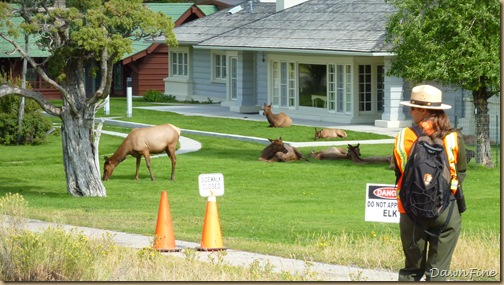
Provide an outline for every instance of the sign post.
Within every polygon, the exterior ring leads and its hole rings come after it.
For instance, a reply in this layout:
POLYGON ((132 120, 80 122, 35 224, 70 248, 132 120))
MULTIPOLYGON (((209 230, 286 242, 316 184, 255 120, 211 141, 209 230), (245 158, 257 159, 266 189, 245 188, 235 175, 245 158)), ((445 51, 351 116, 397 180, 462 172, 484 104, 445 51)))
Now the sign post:
POLYGON ((395 185, 379 184, 370 184, 369 182, 366 186, 366 190, 365 221, 395 223, 399 223, 399 214, 397 202, 396 189, 395 185))
POLYGON ((133 78, 129 77, 127 79, 127 111, 126 113, 127 117, 132 117, 132 79, 133 78))
POLYGON ((214 173, 210 174, 200 174, 198 178, 199 184, 199 192, 202 197, 218 196, 222 196, 224 193, 224 179, 223 174, 219 173, 214 173))
POLYGON ((110 113, 110 95, 105 99, 105 103, 104 107, 105 115, 109 115, 110 113))

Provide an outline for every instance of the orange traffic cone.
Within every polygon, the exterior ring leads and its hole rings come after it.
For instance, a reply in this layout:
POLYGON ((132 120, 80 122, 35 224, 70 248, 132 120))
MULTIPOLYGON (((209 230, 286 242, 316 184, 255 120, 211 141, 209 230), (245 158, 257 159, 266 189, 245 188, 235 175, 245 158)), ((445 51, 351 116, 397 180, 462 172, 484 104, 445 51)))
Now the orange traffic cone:
POLYGON ((196 249, 199 251, 218 251, 227 249, 223 245, 221 230, 219 220, 216 198, 212 192, 207 201, 206 211, 204 223, 201 243, 199 248, 196 249))
POLYGON ((157 222, 153 248, 157 250, 166 252, 169 251, 173 252, 175 251, 179 251, 182 249, 176 248, 174 234, 172 224, 172 219, 169 205, 168 196, 166 191, 162 191, 161 196, 160 205, 159 209, 157 222))

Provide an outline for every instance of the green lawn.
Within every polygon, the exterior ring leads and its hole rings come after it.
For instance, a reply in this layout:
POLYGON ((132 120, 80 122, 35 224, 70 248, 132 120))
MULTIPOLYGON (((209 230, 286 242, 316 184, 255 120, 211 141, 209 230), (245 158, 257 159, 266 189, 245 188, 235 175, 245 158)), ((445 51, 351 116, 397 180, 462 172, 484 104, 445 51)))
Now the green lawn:
MULTIPOLYGON (((395 174, 384 165, 356 165, 349 161, 320 161, 281 163, 266 163, 257 160, 264 144, 259 144, 198 135, 186 135, 202 143, 203 148, 197 152, 177 156, 176 181, 169 180, 171 166, 167 157, 153 158, 152 165, 156 181, 152 182, 143 160, 141 165, 139 181, 134 181, 135 160, 130 156, 117 167, 109 181, 103 182, 108 192, 105 198, 80 198, 67 195, 60 136, 51 136, 46 144, 35 146, 0 146, 0 197, 10 192, 22 194, 29 203, 29 217, 51 221, 154 236, 161 191, 166 190, 168 194, 176 239, 200 242, 207 200, 199 195, 198 175, 204 173, 223 173, 225 182, 225 194, 217 199, 221 226, 225 246, 240 249, 287 256, 304 254, 302 248, 294 251, 299 246, 316 244, 323 235, 335 236, 346 234, 356 237, 373 233, 381 235, 398 233, 398 224, 364 222, 366 183, 394 184, 395 174)), ((463 234, 478 236, 482 233, 500 236, 500 172, 498 167, 491 169, 484 168, 471 161, 464 186, 468 210, 463 215, 463 234)), ((280 130, 287 141, 313 140, 313 128, 297 126, 287 130, 268 129, 264 123, 236 120, 181 116, 176 114, 152 111, 136 110, 131 120, 150 124, 173 123, 181 128, 217 131, 262 137, 275 137, 280 130)), ((103 134, 100 143, 100 156, 112 154, 124 139, 103 134)), ((392 144, 362 145, 362 156, 385 155, 391 152, 392 144)), ((379 135, 355 133, 353 138, 372 139, 383 137, 379 135)), ((104 130, 129 131, 117 127, 105 125, 104 130)), ((312 148, 300 148, 307 155, 312 148)))

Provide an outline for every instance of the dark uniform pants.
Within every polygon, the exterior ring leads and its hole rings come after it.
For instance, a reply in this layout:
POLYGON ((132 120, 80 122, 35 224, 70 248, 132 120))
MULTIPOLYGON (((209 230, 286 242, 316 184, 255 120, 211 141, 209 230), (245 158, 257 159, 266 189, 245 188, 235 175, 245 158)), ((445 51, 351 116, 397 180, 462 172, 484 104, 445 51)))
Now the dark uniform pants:
POLYGON ((400 232, 405 258, 405 267, 399 271, 399 281, 419 281, 425 273, 427 281, 446 281, 452 256, 459 237, 461 226, 461 216, 458 210, 455 200, 452 200, 450 205, 438 218, 430 220, 418 220, 418 224, 413 221, 407 214, 400 214, 400 232), (445 223, 448 216, 449 209, 452 205, 454 208, 450 220, 438 237, 430 235, 429 233, 438 233, 445 223))

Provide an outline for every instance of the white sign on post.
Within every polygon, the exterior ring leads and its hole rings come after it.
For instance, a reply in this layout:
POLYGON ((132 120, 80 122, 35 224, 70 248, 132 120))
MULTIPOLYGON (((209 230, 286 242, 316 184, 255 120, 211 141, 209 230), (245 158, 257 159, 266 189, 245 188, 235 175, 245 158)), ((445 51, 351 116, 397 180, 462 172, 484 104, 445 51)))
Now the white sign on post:
POLYGON ((396 189, 395 185, 379 184, 372 184, 368 183, 366 186, 366 198, 365 221, 378 222, 399 223, 399 214, 397 202, 396 189))
POLYGON ((199 184, 199 192, 202 197, 207 197, 211 196, 212 191, 214 196, 222 196, 224 193, 224 179, 223 174, 219 173, 213 173, 211 174, 200 174, 198 178, 199 184))

